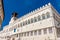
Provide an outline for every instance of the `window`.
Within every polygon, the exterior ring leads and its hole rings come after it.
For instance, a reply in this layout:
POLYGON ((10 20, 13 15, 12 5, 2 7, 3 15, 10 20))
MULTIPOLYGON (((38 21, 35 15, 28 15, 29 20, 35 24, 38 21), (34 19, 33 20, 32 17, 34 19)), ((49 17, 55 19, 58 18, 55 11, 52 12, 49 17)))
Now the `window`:
POLYGON ((26 32, 25 31, 24 36, 26 36, 26 32))
POLYGON ((22 28, 22 23, 20 23, 20 24, 22 28))
POLYGON ((29 36, 29 32, 27 32, 27 36, 29 36))
POLYGON ((50 16, 49 12, 46 13, 48 19, 50 16))
POLYGON ((26 22, 26 26, 28 24, 26 20, 25 24, 26 22))
POLYGON ((20 24, 18 24, 18 27, 20 27, 20 24))
POLYGON ((16 37, 18 37, 18 34, 16 34, 16 37))
POLYGON ((33 31, 31 31, 31 37, 33 35, 33 31))
POLYGON ((34 35, 37 35, 37 30, 35 30, 34 33, 34 35))
POLYGON ((60 28, 57 28, 57 33, 59 37, 60 32, 60 28))
POLYGON ((25 22, 23 22, 23 27, 25 24, 25 22))
POLYGON ((20 33, 20 36, 23 36, 23 33, 20 33))
POLYGON ((14 29, 14 32, 16 32, 16 29, 14 29))
POLYGON ((42 15, 42 19, 45 19, 45 15, 43 13, 42 15))
POLYGON ((34 18, 34 22, 37 22, 37 18, 35 16, 34 18))
POLYGON ((38 15, 38 21, 42 20, 41 19, 40 15, 39 17, 38 15))
POLYGON ((23 36, 23 33, 21 33, 21 36, 23 36))
POLYGON ((12 31, 14 29, 10 28, 9 31, 12 31))
POLYGON ((30 20, 28 20, 28 24, 30 24, 30 20))
POLYGON ((52 27, 49 28, 49 33, 52 33, 52 27))
POLYGON ((41 35, 41 30, 38 30, 38 34, 41 35))
POLYGON ((21 33, 18 35, 21 36, 21 33))
POLYGON ((44 34, 47 34, 47 29, 42 30, 44 31, 44 34))
POLYGON ((31 23, 33 23, 34 22, 32 17, 31 19, 31 23))

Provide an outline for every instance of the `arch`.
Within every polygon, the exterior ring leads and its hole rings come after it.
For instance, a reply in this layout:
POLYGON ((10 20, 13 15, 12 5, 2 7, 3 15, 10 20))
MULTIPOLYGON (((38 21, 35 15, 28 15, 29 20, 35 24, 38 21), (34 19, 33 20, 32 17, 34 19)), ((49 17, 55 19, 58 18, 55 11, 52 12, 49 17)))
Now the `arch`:
POLYGON ((48 18, 50 17, 50 13, 48 11, 46 14, 47 19, 48 18))
POLYGON ((40 15, 37 15, 39 16, 37 17, 39 22, 41 19, 40 15))
POLYGON ((45 14, 42 14, 42 19, 45 19, 45 14))
POLYGON ((34 17, 34 22, 37 22, 37 17, 34 17))

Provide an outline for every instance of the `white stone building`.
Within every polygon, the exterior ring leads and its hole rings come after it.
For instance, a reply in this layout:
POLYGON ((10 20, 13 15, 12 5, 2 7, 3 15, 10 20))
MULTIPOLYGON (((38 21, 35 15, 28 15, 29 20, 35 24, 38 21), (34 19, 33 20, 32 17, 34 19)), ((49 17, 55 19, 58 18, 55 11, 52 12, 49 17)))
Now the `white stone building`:
POLYGON ((29 14, 22 16, 24 17, 19 18, 16 20, 14 20, 14 17, 12 17, 10 23, 9 21, 9 25, 5 26, 4 28, 0 33, 0 39, 3 40, 60 40, 60 15, 53 7, 49 2, 47 5, 46 3, 46 5, 35 10, 30 13, 27 13, 29 14))

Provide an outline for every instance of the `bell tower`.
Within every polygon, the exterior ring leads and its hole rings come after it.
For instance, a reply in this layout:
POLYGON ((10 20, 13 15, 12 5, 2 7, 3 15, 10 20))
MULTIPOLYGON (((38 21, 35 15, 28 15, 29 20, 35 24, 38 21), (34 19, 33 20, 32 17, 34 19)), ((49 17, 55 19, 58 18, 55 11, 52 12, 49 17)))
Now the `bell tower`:
POLYGON ((18 14, 15 12, 13 12, 12 15, 12 17, 9 23, 9 24, 13 24, 17 19, 18 14))
POLYGON ((3 0, 0 0, 0 28, 1 30, 1 25, 4 18, 4 14, 3 7, 3 0))

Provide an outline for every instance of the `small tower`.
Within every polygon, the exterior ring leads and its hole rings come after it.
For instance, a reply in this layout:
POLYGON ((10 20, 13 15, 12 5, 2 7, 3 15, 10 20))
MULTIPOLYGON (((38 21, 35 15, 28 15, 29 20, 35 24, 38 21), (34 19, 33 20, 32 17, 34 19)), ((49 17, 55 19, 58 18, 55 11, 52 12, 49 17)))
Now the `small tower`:
POLYGON ((17 19, 17 14, 18 13, 14 12, 12 13, 12 17, 9 23, 9 24, 13 24, 17 19))
POLYGON ((13 14, 12 12, 12 17, 14 17, 13 20, 15 21, 17 18, 17 13, 15 11, 13 14))

